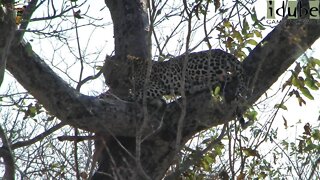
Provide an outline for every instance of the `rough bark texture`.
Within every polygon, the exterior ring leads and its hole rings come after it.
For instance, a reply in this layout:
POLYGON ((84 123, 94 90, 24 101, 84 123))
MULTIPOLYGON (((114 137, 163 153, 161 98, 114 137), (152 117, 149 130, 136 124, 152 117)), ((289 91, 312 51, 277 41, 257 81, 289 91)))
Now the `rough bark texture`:
MULTIPOLYGON (((14 1, 12 0, 5 0, 1 2, 0 3, 0 86, 2 84, 6 67, 6 62, 8 57, 10 46, 11 46, 15 31, 16 27, 15 21, 14 16, 15 18, 14 5, 14 1)), ((10 142, 9 142, 5 133, 1 126, 0 129, 0 137, 2 144, 0 148, 0 156, 4 163, 5 168, 5 172, 4 173, 3 178, 9 180, 14 180, 15 176, 15 164, 13 155, 12 151, 10 147, 10 142)))
MULTIPOLYGON (((112 154, 112 156, 103 156, 100 162, 100 170, 109 173, 115 177, 135 177, 146 180, 145 172, 152 179, 161 179, 176 155, 175 145, 176 129, 181 109, 176 102, 167 105, 165 109, 151 112, 149 127, 145 128, 144 134, 153 134, 141 144, 141 157, 140 161, 144 170, 142 171, 135 157, 135 142, 136 130, 143 118, 142 109, 134 104, 110 98, 103 100, 83 95, 78 93, 51 70, 40 57, 33 53, 28 44, 22 43, 10 49, 8 59, 7 68, 20 83, 51 113, 55 115, 65 123, 85 130, 105 135, 111 134, 117 139, 107 139, 105 154, 112 154), (163 121, 160 131, 153 133, 153 125, 163 121), (123 147, 127 147, 128 151, 123 151, 123 147), (131 173, 128 169, 136 171, 131 173), (122 146, 117 145, 122 141, 122 146)), ((243 63, 245 69, 248 74, 256 74, 249 82, 253 90, 247 102, 248 106, 255 102, 300 55, 320 36, 320 24, 319 20, 301 21, 302 22, 284 20, 253 50, 243 63)), ((116 59, 125 70, 118 73, 113 71, 110 76, 115 79, 112 90, 118 97, 126 96, 128 87, 124 84, 127 75, 126 56, 131 55, 146 58, 150 56, 148 33, 146 27, 146 17, 145 4, 137 0, 107 0, 106 3, 110 10, 115 26, 116 59)), ((184 123, 182 144, 188 140, 190 136, 204 129, 224 123, 233 119, 233 114, 229 109, 236 109, 234 104, 212 104, 210 93, 204 92, 188 98, 187 111, 184 123)), ((0 23, 0 29, 7 28, 0 23)), ((104 176, 106 180, 109 176, 104 176)))
POLYGON ((108 75, 106 78, 107 83, 111 88, 111 92, 116 95, 120 97, 124 97, 128 96, 128 90, 130 87, 130 81, 128 78, 129 71, 128 73, 127 56, 131 56, 138 57, 144 59, 151 59, 151 49, 150 44, 151 44, 149 28, 149 23, 147 9, 147 0, 121 0, 117 1, 113 0, 105 0, 106 3, 110 11, 113 22, 114 28, 115 50, 115 54, 113 64, 106 64, 105 66, 107 69, 108 75), (113 66, 117 66, 117 69, 113 68, 113 66))
POLYGON ((13 37, 16 27, 15 21, 14 16, 15 18, 14 5, 14 1, 9 0, 5 0, 7 1, 1 2, 6 5, 2 7, 0 3, 0 27, 7 27, 5 28, 0 28, 0 78, 0 87, 3 81, 6 64, 8 53, 9 48, 10 48, 13 37))

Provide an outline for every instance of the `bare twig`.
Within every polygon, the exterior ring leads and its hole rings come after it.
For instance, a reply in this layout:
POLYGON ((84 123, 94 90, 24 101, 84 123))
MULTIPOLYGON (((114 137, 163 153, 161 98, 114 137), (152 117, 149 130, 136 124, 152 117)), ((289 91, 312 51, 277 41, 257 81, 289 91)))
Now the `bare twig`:
MULTIPOLYGON (((207 13, 204 13, 203 27, 204 29, 205 37, 205 41, 206 41, 209 48, 210 49, 212 49, 212 45, 210 44, 209 35, 207 29, 207 13)), ((210 3, 210 1, 207 1, 205 7, 205 12, 208 12, 208 8, 210 3)))
POLYGON ((11 148, 14 149, 20 148, 26 146, 28 146, 43 139, 57 130, 61 128, 65 125, 64 123, 60 123, 56 125, 47 130, 41 134, 38 135, 32 139, 25 141, 20 141, 16 143, 12 144, 11 148))
MULTIPOLYGON (((78 157, 78 141, 75 141, 73 142, 74 146, 74 151, 73 151, 75 162, 75 166, 76 176, 77 180, 80 180, 79 164, 78 157)), ((74 128, 74 133, 76 138, 77 137, 79 133, 78 128, 74 128)))
POLYGON ((77 86, 81 86, 80 87, 87 82, 91 80, 96 79, 103 73, 102 69, 100 70, 99 71, 97 74, 89 76, 80 81, 77 86))
POLYGON ((185 88, 186 74, 186 70, 188 61, 188 57, 190 40, 192 29, 191 30, 192 22, 192 18, 195 8, 194 8, 190 11, 188 8, 188 6, 186 0, 183 1, 185 11, 188 17, 187 22, 188 20, 188 27, 186 41, 185 57, 183 63, 182 71, 182 75, 180 85, 181 89, 179 90, 181 91, 180 93, 182 100, 182 104, 181 108, 182 108, 180 116, 178 122, 177 130, 176 145, 175 150, 178 151, 180 150, 181 141, 182 137, 182 131, 185 117, 186 113, 186 106, 187 104, 186 99, 185 88))

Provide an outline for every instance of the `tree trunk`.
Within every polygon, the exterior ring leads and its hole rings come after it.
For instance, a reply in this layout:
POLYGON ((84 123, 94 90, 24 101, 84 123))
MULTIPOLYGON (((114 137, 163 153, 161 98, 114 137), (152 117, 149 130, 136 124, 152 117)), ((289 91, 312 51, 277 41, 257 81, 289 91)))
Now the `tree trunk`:
MULTIPOLYGON (((177 112, 171 116, 167 114, 164 117, 164 124, 159 133, 155 133, 141 144, 141 155, 139 160, 136 156, 136 137, 110 137, 106 139, 105 148, 99 163, 99 168, 93 179, 161 179, 166 172, 179 149, 174 149, 175 143, 177 122, 181 109, 171 104, 166 108, 177 112), (107 173, 102 175, 100 172, 107 173)), ((251 104, 255 102, 277 79, 299 56, 303 52, 320 36, 319 27, 318 23, 312 24, 297 24, 285 19, 282 23, 271 32, 252 52, 245 60, 243 64, 245 69, 248 74, 256 74, 250 80, 250 89, 252 90, 247 103, 251 104), (291 41, 291 37, 306 39, 298 44, 291 41), (272 73, 272 78, 265 75, 272 73), (285 51, 279 50, 279 46, 282 49, 288 49, 285 51), (259 83, 257 80, 266 82, 268 83, 259 83), (288 44, 283 42, 290 42, 292 43, 288 44)), ((106 0, 107 6, 109 7, 114 24, 114 32, 116 52, 113 61, 117 61, 125 68, 127 54, 150 60, 150 42, 147 20, 147 14, 145 5, 148 1, 142 2, 128 0, 118 1, 106 0)), ((235 115, 231 112, 219 112, 218 108, 212 106, 210 93, 203 93, 189 98, 187 101, 194 102, 193 105, 188 105, 187 109, 188 115, 188 119, 184 125, 183 138, 181 144, 183 144, 193 135, 200 130, 205 129, 212 126, 205 126, 195 120, 202 114, 208 114, 208 112, 202 113, 197 107, 209 106, 213 110, 215 119, 226 122, 232 119, 235 115), (192 118, 192 114, 196 114, 196 116, 192 118)), ((125 83, 129 73, 112 73, 105 77, 111 79, 108 84, 114 89, 128 89, 128 87, 121 86, 119 82, 112 82, 112 79, 116 79, 125 83)), ((230 96, 233 92, 235 88, 229 88, 226 96, 230 96)), ((119 97, 127 93, 118 93, 119 97)), ((107 71, 112 71, 112 64, 107 71)), ((114 93, 122 92, 115 90, 114 93)), ((119 69, 113 72, 120 72, 119 69)), ((235 107, 229 107, 229 110, 235 107)))
MULTIPOLYGON (((105 0, 106 3, 110 11, 114 27, 115 49, 115 55, 110 62, 107 60, 104 66, 105 72, 109 73, 105 76, 106 82, 110 88, 109 93, 112 93, 117 96, 124 99, 129 96, 129 89, 132 85, 129 78, 131 71, 130 73, 128 62, 128 56, 136 57, 144 61, 151 60, 151 41, 149 29, 149 22, 147 8, 148 0, 105 0)), ((103 179, 147 179, 151 178, 146 174, 152 174, 153 168, 151 172, 146 169, 147 165, 155 166, 149 160, 147 161, 140 162, 140 158, 136 158, 136 140, 135 136, 130 137, 114 136, 109 135, 104 141, 96 144, 96 148, 100 149, 102 144, 104 150, 102 151, 99 162, 99 169, 94 175, 92 179, 98 180, 103 179)), ((153 146, 147 141, 141 145, 143 152, 139 153, 143 157, 152 155, 153 146)))

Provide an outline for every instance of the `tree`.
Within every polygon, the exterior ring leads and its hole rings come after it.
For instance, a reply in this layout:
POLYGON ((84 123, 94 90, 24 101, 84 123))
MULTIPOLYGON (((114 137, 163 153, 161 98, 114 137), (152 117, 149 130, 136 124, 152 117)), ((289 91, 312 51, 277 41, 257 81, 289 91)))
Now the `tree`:
MULTIPOLYGON (((199 44, 207 43, 209 48, 213 47, 210 43, 211 34, 207 31, 209 8, 213 6, 220 11, 216 13, 224 17, 216 28, 220 34, 220 40, 225 47, 238 57, 243 59, 243 66, 247 74, 254 75, 249 77, 248 88, 251 92, 244 103, 244 110, 248 108, 259 99, 280 76, 320 37, 319 20, 301 21, 284 18, 265 38, 250 51, 247 57, 242 49, 246 48, 248 44, 255 44, 254 40, 247 35, 250 28, 246 19, 250 12, 255 29, 251 32, 259 36, 264 25, 256 18, 256 12, 249 11, 247 5, 238 0, 231 10, 220 8, 220 1, 182 1, 179 9, 173 8, 158 21, 156 20, 165 6, 169 2, 137 0, 106 0, 105 2, 110 12, 113 24, 114 34, 114 56, 110 57, 117 65, 105 63, 101 71, 94 76, 82 79, 84 63, 83 53, 79 47, 78 63, 80 64, 80 76, 74 88, 49 67, 42 58, 33 51, 31 44, 22 39, 24 33, 29 31, 27 27, 28 23, 40 20, 50 20, 60 17, 67 18, 68 12, 72 12, 74 20, 73 28, 78 35, 79 22, 81 18, 88 17, 78 9, 84 4, 90 2, 64 1, 71 6, 64 6, 59 12, 55 7, 53 1, 42 1, 32 0, 26 5, 18 30, 14 31, 8 24, 14 24, 13 12, 14 1, 3 1, 0 15, 2 20, 0 24, 1 38, 6 43, 0 44, 1 62, 7 61, 6 68, 23 87, 35 98, 37 103, 26 105, 13 104, 19 107, 19 111, 24 113, 25 119, 34 117, 42 112, 46 113, 45 120, 49 122, 56 117, 62 122, 44 128, 46 132, 29 141, 12 143, 14 136, 1 130, 2 146, 1 153, 6 165, 4 178, 14 179, 14 160, 17 149, 32 144, 66 125, 75 128, 73 137, 63 136, 59 140, 71 140, 75 143, 69 147, 73 149, 64 151, 74 155, 72 163, 66 154, 63 163, 68 163, 74 165, 77 179, 86 178, 89 173, 83 173, 79 170, 81 158, 86 152, 80 153, 79 147, 88 147, 93 165, 98 161, 98 171, 94 174, 93 179, 160 179, 164 177, 168 179, 176 179, 180 177, 193 177, 184 174, 189 171, 191 164, 196 165, 210 149, 216 150, 227 129, 227 124, 221 131, 221 135, 217 137, 207 146, 207 150, 197 151, 184 161, 179 157, 185 144, 197 133, 206 129, 230 122, 235 118, 234 110, 240 104, 214 100, 210 92, 203 92, 176 100, 159 109, 148 106, 121 100, 128 96, 130 86, 128 56, 138 57, 147 61, 152 59, 152 47, 151 38, 155 40, 160 59, 166 58, 164 48, 159 41, 155 28, 157 24, 172 16, 181 16, 181 23, 185 23, 186 29, 186 39, 183 52, 193 50, 198 46, 190 46, 193 31, 194 19, 205 19, 200 27, 204 27, 205 35, 199 44), (83 84, 99 75, 105 70, 106 81, 110 87, 109 95, 102 100, 97 97, 85 95, 79 92, 83 84), (46 2, 48 3, 48 16, 40 18, 31 18, 33 13, 46 2), (239 23, 239 27, 233 24, 229 20, 235 15, 244 15, 239 23), (93 156, 92 148, 91 140, 95 140, 96 149, 93 156), (234 14, 234 7, 241 7, 245 13, 239 10, 234 14), (89 140, 87 144, 79 145, 81 140, 89 140), (242 35, 236 31, 238 27, 242 28, 242 35), (15 32, 13 39, 8 34, 15 32)), ((57 176, 66 178, 71 177, 58 173, 66 171, 63 167, 51 162, 49 170, 39 170, 39 174, 52 171, 52 177, 57 176)), ((46 36, 56 36, 63 40, 61 33, 65 29, 51 30, 51 23, 45 29, 33 32, 46 36)), ((288 85, 297 86, 297 91, 310 97, 306 88, 298 83, 294 83, 293 79, 299 77, 294 75, 288 85)), ((231 168, 226 173, 235 178, 244 176, 244 164, 242 164, 240 173, 231 168)), ((234 93, 237 82, 231 82, 226 90, 225 97, 231 97, 234 93)), ((249 156, 257 156, 254 149, 240 149, 249 156)), ((301 1, 304 8, 308 6, 308 1, 301 1)), ((40 142, 39 146, 45 150, 46 146, 40 142)), ((55 149, 63 151, 55 144, 55 149)), ((24 97, 24 103, 30 102, 24 97)), ((281 103, 278 108, 284 107, 281 103)), ((172 30, 172 34, 178 33, 172 30)), ((68 132, 68 128, 62 131, 68 132)), ((307 18, 303 16, 300 20, 307 18)))

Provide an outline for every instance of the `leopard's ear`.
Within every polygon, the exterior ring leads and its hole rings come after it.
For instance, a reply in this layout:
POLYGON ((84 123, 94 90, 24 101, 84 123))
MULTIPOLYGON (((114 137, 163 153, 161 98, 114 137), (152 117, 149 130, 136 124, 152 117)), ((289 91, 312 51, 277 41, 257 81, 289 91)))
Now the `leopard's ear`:
POLYGON ((131 62, 137 63, 141 63, 145 61, 144 58, 130 55, 127 55, 127 60, 131 62))
POLYGON ((145 59, 144 58, 130 55, 127 55, 127 58, 129 65, 134 65, 130 68, 134 67, 132 68, 142 68, 147 67, 148 63, 149 62, 145 59))
POLYGON ((127 59, 130 61, 135 61, 141 59, 141 58, 131 55, 127 55, 127 59))

